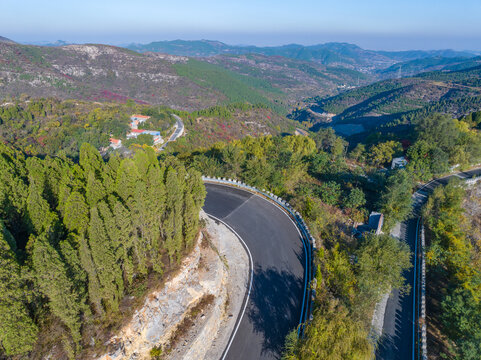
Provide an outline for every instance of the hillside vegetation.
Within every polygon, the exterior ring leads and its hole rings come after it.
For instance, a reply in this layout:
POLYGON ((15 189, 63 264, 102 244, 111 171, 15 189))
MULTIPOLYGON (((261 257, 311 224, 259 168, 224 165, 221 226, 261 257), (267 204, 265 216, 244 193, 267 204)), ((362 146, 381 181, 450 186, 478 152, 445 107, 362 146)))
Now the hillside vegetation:
POLYGON ((230 103, 247 102, 253 104, 262 103, 260 104, 269 105, 277 111, 286 113, 287 109, 285 106, 273 104, 267 97, 277 96, 278 97, 282 96, 282 91, 274 87, 267 81, 261 78, 253 77, 242 75, 212 64, 191 59, 186 64, 175 64, 174 67, 178 75, 188 78, 198 85, 220 93, 226 97, 230 103))
POLYGON ((336 94, 339 86, 349 86, 360 81, 366 81, 366 76, 354 71, 344 71, 334 68, 327 68, 314 64, 286 59, 290 71, 288 72, 278 57, 262 57, 262 64, 251 64, 248 72, 243 68, 229 65, 245 62, 242 58, 219 59, 215 61, 196 60, 185 57, 154 53, 141 54, 124 48, 94 44, 53 47, 20 45, 13 43, 0 42, 0 97, 27 95, 33 97, 56 97, 62 99, 78 99, 105 102, 117 102, 124 103, 130 99, 140 104, 162 105, 181 110, 193 111, 217 105, 224 105, 234 102, 247 101, 252 104, 265 103, 280 113, 285 113, 288 106, 294 105, 305 97, 336 94))
POLYGON ((81 144, 87 142, 106 153, 109 143, 109 138, 113 137, 122 140, 127 147, 126 136, 129 131, 130 115, 140 113, 151 117, 141 128, 161 131, 164 137, 170 134, 174 120, 171 114, 175 113, 183 119, 186 130, 186 136, 168 146, 168 151, 210 145, 220 140, 227 141, 241 138, 248 135, 255 136, 270 134, 293 133, 295 129, 295 122, 289 120, 262 104, 237 103, 225 106, 218 106, 192 112, 180 111, 161 106, 140 105, 128 100, 125 104, 65 100, 47 99, 32 99, 20 101, 16 99, 6 100, 0 110, 0 140, 4 143, 20 149, 30 155, 64 155, 77 158, 81 144))
POLYGON ((0 149, 0 219, 0 289, 0 335, 1 353, 9 356, 27 354, 39 359, 48 353, 55 358, 77 358, 81 351, 102 347, 105 337, 118 326, 134 305, 131 300, 144 294, 148 281, 161 278, 164 271, 178 262, 186 251, 191 248, 198 231, 199 212, 204 200, 205 192, 199 173, 187 170, 173 158, 159 162, 153 151, 139 151, 131 158, 121 159, 115 156, 105 162, 91 145, 82 144, 78 164, 64 157, 47 158, 29 157, 2 145, 0 149))
POLYGON ((466 191, 459 183, 452 182, 444 187, 440 187, 435 190, 425 207, 424 211, 427 227, 427 237, 430 245, 427 255, 429 276, 431 280, 428 293, 431 305, 428 309, 430 337, 433 355, 437 358, 444 358, 473 360, 478 359, 481 352, 481 331, 479 326, 481 319, 481 274, 479 224, 480 219, 479 204, 479 189, 470 189, 466 191), (443 337, 448 339, 447 346, 442 347, 438 346, 443 337), (433 331, 436 326, 440 330, 440 335, 433 331))
POLYGON ((481 64, 481 57, 446 57, 439 56, 435 57, 431 57, 418 59, 404 62, 400 62, 386 69, 379 70, 378 75, 385 78, 393 78, 400 75, 404 77, 409 76, 414 76, 422 72, 437 71, 448 71, 461 70, 471 68, 481 64))
MULTIPOLYGON (((386 132, 397 132, 396 126, 405 125, 411 125, 420 119, 434 113, 445 113, 455 117, 459 117, 481 109, 481 88, 479 83, 481 78, 481 68, 478 66, 467 69, 447 72, 438 71, 424 73, 415 77, 381 81, 370 85, 353 89, 332 97, 313 99, 313 104, 308 108, 315 112, 327 112, 335 114, 329 126, 335 126, 339 124, 357 124, 362 126, 361 132, 366 131, 380 130, 386 132)), ((293 112, 292 117, 316 127, 316 117, 310 116, 306 109, 293 112)))

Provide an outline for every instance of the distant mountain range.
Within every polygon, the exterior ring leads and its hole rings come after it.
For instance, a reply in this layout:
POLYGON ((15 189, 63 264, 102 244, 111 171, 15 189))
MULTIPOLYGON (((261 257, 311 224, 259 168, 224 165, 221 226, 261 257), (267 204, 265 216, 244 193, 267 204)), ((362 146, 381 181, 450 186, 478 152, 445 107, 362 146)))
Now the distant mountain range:
POLYGON ((475 57, 473 53, 469 52, 449 50, 415 51, 376 51, 363 49, 356 45, 345 43, 330 43, 306 46, 296 44, 268 47, 246 46, 233 46, 218 41, 204 40, 191 41, 179 40, 153 42, 149 44, 132 44, 126 47, 137 52, 155 52, 166 53, 180 56, 207 57, 223 54, 237 55, 254 53, 269 56, 281 56, 294 59, 315 62, 325 65, 346 67, 367 72, 388 68, 396 63, 434 57, 451 58, 466 58, 475 57))

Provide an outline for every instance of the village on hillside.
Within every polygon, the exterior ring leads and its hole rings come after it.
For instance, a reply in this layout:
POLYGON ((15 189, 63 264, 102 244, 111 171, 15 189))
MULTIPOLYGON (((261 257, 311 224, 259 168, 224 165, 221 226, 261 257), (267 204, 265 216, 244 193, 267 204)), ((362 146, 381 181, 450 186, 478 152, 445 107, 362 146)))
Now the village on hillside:
MULTIPOLYGON (((167 142, 171 141, 175 141, 178 137, 182 136, 184 132, 184 126, 182 122, 178 116, 174 116, 177 120, 174 126, 174 130, 172 134, 169 139, 165 142, 162 136, 160 131, 154 130, 139 129, 139 125, 144 123, 151 118, 150 116, 135 114, 130 117, 131 122, 129 123, 130 131, 126 136, 126 140, 132 139, 136 139, 140 135, 148 135, 152 136, 153 143, 153 147, 158 151, 162 151, 167 143, 167 142)), ((110 148, 114 149, 114 150, 122 148, 124 146, 121 139, 110 137, 110 148)))

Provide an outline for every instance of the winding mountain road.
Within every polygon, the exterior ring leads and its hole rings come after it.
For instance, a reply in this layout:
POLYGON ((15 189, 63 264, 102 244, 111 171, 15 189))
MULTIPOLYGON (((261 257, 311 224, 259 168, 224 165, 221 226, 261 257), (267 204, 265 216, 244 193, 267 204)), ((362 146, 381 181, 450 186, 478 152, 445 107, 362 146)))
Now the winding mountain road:
POLYGON ((217 184, 205 183, 207 194, 204 207, 204 211, 229 225, 243 240, 250 251, 253 261, 253 273, 252 288, 247 301, 245 314, 238 319, 238 328, 231 339, 231 344, 223 355, 223 359, 236 360, 279 359, 287 333, 299 324, 303 295, 306 256, 299 231, 290 218, 276 206, 267 200, 247 191, 217 184))
POLYGON ((185 130, 183 121, 180 117, 174 114, 170 114, 176 119, 176 122, 174 126, 175 130, 174 131, 167 141, 160 147, 160 151, 163 151, 169 142, 171 142, 176 141, 179 137, 183 135, 185 130))
MULTIPOLYGON (((376 359, 381 360, 412 360, 417 359, 417 345, 415 340, 418 336, 417 331, 417 305, 418 301, 417 296, 419 292, 418 287, 419 266, 416 266, 416 276, 413 268, 404 275, 412 289, 416 289, 415 291, 411 290, 408 294, 402 294, 396 289, 393 290, 387 304, 384 318, 384 322, 381 340, 376 353, 376 359), (416 301, 412 298, 415 292, 416 301)), ((418 221, 421 208, 426 202, 429 196, 437 186, 447 184, 452 178, 459 178, 464 180, 481 175, 481 169, 476 169, 462 172, 431 181, 424 186, 413 195, 414 200, 413 209, 415 217, 408 220, 401 224, 401 240, 406 242, 410 247, 414 255, 415 252, 415 245, 418 238, 418 221)), ((412 261, 414 265, 414 257, 412 261)))

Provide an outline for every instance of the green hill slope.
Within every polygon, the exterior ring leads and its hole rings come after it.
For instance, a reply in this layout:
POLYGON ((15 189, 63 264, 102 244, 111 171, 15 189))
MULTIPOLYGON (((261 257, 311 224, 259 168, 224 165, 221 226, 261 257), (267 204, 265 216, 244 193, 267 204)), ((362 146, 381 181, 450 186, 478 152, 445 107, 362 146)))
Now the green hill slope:
POLYGON ((339 129, 339 125, 357 125, 356 132, 370 131, 382 128, 389 128, 389 131, 396 131, 395 128, 400 125, 409 125, 421 117, 434 112, 447 113, 458 117, 481 109, 481 66, 457 71, 444 72, 446 71, 427 72, 416 77, 381 81, 370 85, 353 89, 332 97, 324 98, 315 98, 308 108, 293 113, 292 117, 304 122, 309 122, 316 128, 322 125, 310 114, 331 113, 332 122, 328 125, 339 129))

